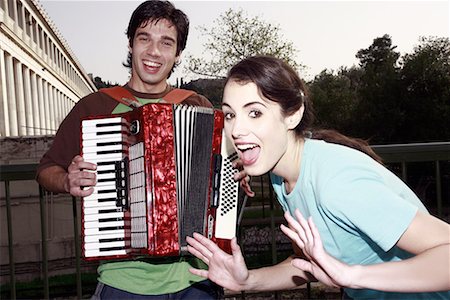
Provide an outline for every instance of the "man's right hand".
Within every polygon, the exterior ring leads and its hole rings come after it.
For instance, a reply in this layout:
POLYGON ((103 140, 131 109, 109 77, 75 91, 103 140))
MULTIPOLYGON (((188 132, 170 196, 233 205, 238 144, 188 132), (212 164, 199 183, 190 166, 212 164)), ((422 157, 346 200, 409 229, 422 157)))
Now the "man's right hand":
POLYGON ((64 190, 69 193, 73 196, 80 197, 85 197, 91 195, 94 191, 92 187, 96 184, 96 165, 85 161, 81 156, 78 155, 73 158, 71 163, 68 168, 68 172, 64 179, 64 190), (88 187, 90 188, 83 188, 88 187))

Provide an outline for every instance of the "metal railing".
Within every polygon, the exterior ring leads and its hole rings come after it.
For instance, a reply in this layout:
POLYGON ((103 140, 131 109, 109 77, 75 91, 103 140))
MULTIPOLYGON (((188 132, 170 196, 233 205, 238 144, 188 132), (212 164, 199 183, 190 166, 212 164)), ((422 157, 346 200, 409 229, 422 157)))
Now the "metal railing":
MULTIPOLYGON (((437 216, 443 218, 443 211, 441 161, 450 161, 450 142, 443 142, 441 143, 407 144, 397 145, 387 145, 373 146, 373 149, 383 158, 386 163, 401 163, 401 176, 406 182, 407 176, 407 164, 411 162, 434 162, 435 166, 436 187, 437 216)), ((18 164, 16 165, 0 165, 0 181, 4 182, 8 235, 9 270, 10 284, 11 289, 10 296, 11 299, 16 299, 16 287, 14 251, 14 235, 12 226, 10 182, 24 180, 34 180, 37 164, 18 164)), ((41 241, 42 259, 41 263, 44 291, 44 298, 49 300, 49 286, 47 244, 47 228, 46 203, 43 189, 39 186, 40 219, 41 223, 41 241)), ((82 298, 81 274, 80 261, 80 247, 78 227, 79 217, 76 199, 72 197, 76 264, 77 298, 82 298)), ((273 213, 274 197, 269 189, 268 194, 269 214, 268 221, 272 230, 275 228, 275 217, 273 213)), ((272 261, 276 263, 276 250, 273 236, 272 239, 272 261)), ((261 179, 259 189, 264 197, 264 189, 263 182, 261 179)), ((258 180, 253 180, 254 184, 258 184, 258 180)))

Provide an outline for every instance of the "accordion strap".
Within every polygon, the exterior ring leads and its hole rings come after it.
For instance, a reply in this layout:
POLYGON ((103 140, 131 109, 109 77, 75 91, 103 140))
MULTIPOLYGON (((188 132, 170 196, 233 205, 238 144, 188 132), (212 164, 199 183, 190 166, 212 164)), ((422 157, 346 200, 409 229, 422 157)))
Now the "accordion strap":
MULTIPOLYGON (((131 92, 121 86, 114 86, 116 87, 104 88, 100 89, 99 91, 110 96, 110 97, 123 104, 134 109, 135 108, 141 106, 141 104, 131 92)), ((194 91, 182 89, 175 88, 168 93, 163 98, 167 103, 176 104, 180 103, 195 93, 194 91)))

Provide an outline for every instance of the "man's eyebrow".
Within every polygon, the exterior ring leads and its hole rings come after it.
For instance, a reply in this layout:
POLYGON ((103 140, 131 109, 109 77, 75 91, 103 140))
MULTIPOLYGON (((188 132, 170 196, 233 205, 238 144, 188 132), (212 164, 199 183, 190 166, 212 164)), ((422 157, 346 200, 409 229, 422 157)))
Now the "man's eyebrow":
POLYGON ((163 38, 161 39, 165 40, 169 40, 175 43, 176 43, 176 39, 174 39, 174 38, 170 36, 165 35, 161 37, 163 38))
POLYGON ((137 31, 136 33, 136 37, 141 36, 150 36, 150 34, 144 31, 137 31))

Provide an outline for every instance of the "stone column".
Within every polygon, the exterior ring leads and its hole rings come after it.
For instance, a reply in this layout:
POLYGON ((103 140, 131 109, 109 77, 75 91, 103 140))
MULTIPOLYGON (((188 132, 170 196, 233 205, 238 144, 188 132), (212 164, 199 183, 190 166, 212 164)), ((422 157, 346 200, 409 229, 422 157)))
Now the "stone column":
POLYGON ((6 74, 7 74, 6 81, 7 99, 8 105, 8 112, 10 129, 9 136, 18 136, 17 110, 16 103, 16 99, 14 86, 15 86, 14 74, 13 57, 7 54, 6 54, 5 58, 6 74))

